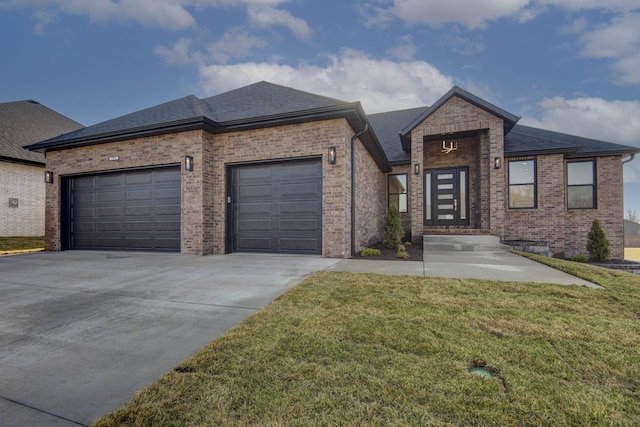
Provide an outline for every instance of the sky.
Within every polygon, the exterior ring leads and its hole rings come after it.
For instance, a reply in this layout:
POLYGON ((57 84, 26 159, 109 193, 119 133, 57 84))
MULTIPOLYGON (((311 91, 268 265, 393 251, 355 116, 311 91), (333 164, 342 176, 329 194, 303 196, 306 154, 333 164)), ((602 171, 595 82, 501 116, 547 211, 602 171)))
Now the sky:
MULTIPOLYGON (((360 101, 368 114, 432 104, 455 84, 520 117, 521 124, 640 147, 640 0, 177 0, 0 0, 0 102, 33 99, 83 124, 90 125, 191 94, 203 98, 263 80, 347 101, 360 101)), ((625 209, 640 212, 640 156, 624 166, 625 209)))

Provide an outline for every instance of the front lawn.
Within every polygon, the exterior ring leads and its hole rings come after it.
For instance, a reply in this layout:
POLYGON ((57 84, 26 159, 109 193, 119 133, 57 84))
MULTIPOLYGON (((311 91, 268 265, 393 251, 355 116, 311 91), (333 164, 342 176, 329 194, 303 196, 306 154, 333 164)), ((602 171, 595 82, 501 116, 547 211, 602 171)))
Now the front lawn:
POLYGON ((9 253, 27 251, 40 250, 44 250, 44 237, 0 237, 0 255, 9 253))
POLYGON ((96 422, 97 426, 129 425, 142 426, 275 425, 484 425, 489 426, 640 425, 640 276, 559 260, 548 260, 556 266, 607 287, 604 291, 585 287, 328 272, 318 272, 261 311, 209 345, 137 395, 126 406, 96 422), (470 373, 477 366, 493 378, 470 373))

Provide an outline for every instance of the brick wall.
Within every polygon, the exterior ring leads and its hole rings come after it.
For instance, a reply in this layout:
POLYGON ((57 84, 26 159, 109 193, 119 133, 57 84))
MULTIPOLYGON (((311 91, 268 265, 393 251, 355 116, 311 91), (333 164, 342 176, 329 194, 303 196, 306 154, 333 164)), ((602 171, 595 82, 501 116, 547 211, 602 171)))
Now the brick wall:
MULTIPOLYGON (((48 152, 46 169, 55 172, 55 182, 46 186, 46 246, 49 251, 61 249, 59 208, 60 202, 60 177, 86 173, 94 173, 161 165, 183 164, 185 154, 194 157, 194 172, 182 171, 182 254, 224 254, 227 229, 226 215, 227 169, 229 165, 238 165, 260 161, 316 157, 322 159, 323 175, 323 257, 349 257, 351 253, 351 240, 350 138, 354 133, 345 119, 331 120, 213 135, 203 131, 193 131, 48 152), (326 156, 330 146, 337 146, 337 163, 329 166, 326 156), (111 156, 119 156, 119 161, 108 161, 111 156)), ((385 177, 364 147, 358 142, 356 160, 358 170, 357 191, 359 199, 357 222, 357 246, 365 246, 380 237, 386 198, 385 177)))
MULTIPOLYGON (((433 148, 423 141, 425 136, 479 130, 479 147, 468 146, 469 153, 475 151, 476 159, 468 158, 470 170, 476 168, 475 174, 479 177, 474 180, 480 194, 475 203, 473 222, 479 222, 475 212, 479 213, 482 228, 491 230, 493 234, 500 235, 503 231, 504 225, 505 189, 504 191, 505 177, 501 170, 494 170, 492 164, 494 157, 504 158, 504 148, 503 121, 484 110, 456 96, 454 96, 412 130, 411 137, 412 145, 411 164, 419 163, 422 169, 430 168, 433 163, 445 167, 449 162, 464 166, 453 157, 442 160, 437 153, 426 153, 433 148)), ((414 241, 421 239, 424 227, 423 192, 424 192, 422 175, 411 174, 411 197, 412 237, 414 241)), ((453 151, 449 156, 456 155, 453 151)))
POLYGON ((322 158, 323 176, 323 257, 350 257, 350 136, 352 131, 344 119, 330 120, 270 128, 220 134, 207 137, 212 154, 212 174, 209 185, 213 185, 213 237, 211 253, 223 253, 226 233, 226 204, 225 189, 226 165, 248 163, 265 160, 277 160, 316 156, 322 158), (333 165, 328 164, 326 157, 330 146, 337 146, 337 162, 333 165))
POLYGON ((386 174, 382 173, 364 146, 358 140, 356 147, 356 253, 364 247, 382 241, 384 237, 384 223, 387 210, 387 179, 386 174))
MULTIPOLYGON (((624 243, 622 169, 620 156, 596 158, 597 182, 597 209, 566 209, 566 184, 565 180, 566 162, 561 154, 536 156, 537 178, 537 209, 506 209, 506 231, 501 237, 508 240, 523 240, 546 241, 552 244, 552 250, 557 257, 572 257, 579 254, 586 254, 587 237, 594 219, 598 218, 610 243, 613 257, 623 258, 624 243)), ((507 159, 510 160, 525 160, 533 157, 507 159)), ((505 164, 505 175, 507 169, 505 164)))
POLYGON ((48 152, 46 157, 47 169, 54 172, 54 184, 46 184, 45 246, 47 250, 61 250, 60 227, 60 190, 61 176, 66 176, 87 173, 123 170, 151 166, 182 164, 185 155, 193 155, 195 164, 194 172, 182 172, 182 219, 181 234, 182 238, 181 253, 186 254, 203 254, 203 232, 204 228, 203 217, 203 180, 204 176, 203 159, 203 131, 192 131, 158 136, 48 152), (110 161, 109 157, 118 157, 118 161, 110 161))
POLYGON ((424 143, 424 161, 425 169, 436 169, 462 167, 469 167, 469 228, 480 228, 480 185, 479 163, 480 155, 480 142, 478 138, 455 139, 458 149, 447 154, 442 153, 442 144, 441 140, 435 141, 431 141, 424 143))
POLYGON ((0 236, 4 237, 13 236, 43 236, 45 229, 45 197, 44 168, 40 167, 8 162, 0 162, 0 236), (9 198, 17 200, 17 207, 9 204, 9 198))

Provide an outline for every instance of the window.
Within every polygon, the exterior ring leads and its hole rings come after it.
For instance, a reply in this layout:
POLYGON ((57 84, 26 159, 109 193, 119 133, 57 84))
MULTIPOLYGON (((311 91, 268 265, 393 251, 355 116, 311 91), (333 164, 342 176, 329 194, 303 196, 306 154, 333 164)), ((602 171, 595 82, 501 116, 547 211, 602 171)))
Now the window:
POLYGON ((509 161, 509 166, 508 170, 509 178, 509 208, 517 209, 520 208, 536 208, 536 162, 533 158, 529 160, 515 161, 509 161))
POLYGON ((567 209, 592 209, 596 208, 596 202, 595 161, 591 160, 587 161, 571 162, 567 163, 567 209))
POLYGON ((388 176, 388 206, 390 207, 394 206, 402 213, 407 212, 407 174, 395 174, 388 176))

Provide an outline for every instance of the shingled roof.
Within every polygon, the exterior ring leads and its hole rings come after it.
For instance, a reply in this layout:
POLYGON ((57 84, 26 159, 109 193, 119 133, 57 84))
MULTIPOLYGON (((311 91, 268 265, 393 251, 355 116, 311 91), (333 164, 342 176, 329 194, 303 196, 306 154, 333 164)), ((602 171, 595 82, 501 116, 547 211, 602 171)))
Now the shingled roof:
POLYGON ((452 97, 457 96, 503 119, 505 131, 505 156, 510 157, 514 156, 561 153, 568 157, 577 157, 632 154, 640 152, 637 148, 518 125, 518 117, 458 87, 454 87, 431 106, 374 114, 367 116, 358 102, 351 103, 266 82, 261 82, 203 99, 189 96, 139 111, 28 146, 30 150, 43 151, 59 148, 93 144, 195 129, 205 129, 213 133, 217 133, 342 117, 346 118, 355 131, 362 130, 368 122, 372 131, 362 134, 361 139, 383 171, 388 171, 390 164, 410 164, 410 145, 408 141, 412 129, 452 97))
POLYGON ((81 128, 82 125, 58 113, 35 101, 26 100, 20 101, 0 103, 0 160, 31 164, 44 165, 45 159, 41 153, 27 151, 22 146, 32 144, 81 128))
MULTIPOLYGON (((336 118, 346 118, 354 131, 361 131, 369 122, 359 102, 351 103, 266 82, 261 82, 204 99, 188 96, 91 126, 26 147, 31 150, 46 152, 46 150, 102 143, 196 129, 204 129, 213 133, 219 133, 336 118)), ((360 138, 379 166, 385 172, 390 171, 389 163, 375 133, 367 132, 360 138)))

